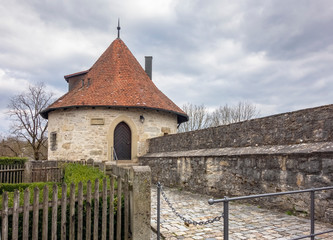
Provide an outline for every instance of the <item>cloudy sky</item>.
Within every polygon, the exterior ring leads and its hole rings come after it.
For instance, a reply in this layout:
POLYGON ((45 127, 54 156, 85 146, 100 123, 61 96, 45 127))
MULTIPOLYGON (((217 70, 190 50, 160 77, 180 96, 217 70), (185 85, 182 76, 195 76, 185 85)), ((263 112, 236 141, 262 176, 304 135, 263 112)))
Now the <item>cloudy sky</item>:
POLYGON ((47 0, 0 0, 0 133, 8 133, 9 121, 6 112, 9 98, 25 90, 29 84, 42 81, 47 85, 47 89, 53 92, 59 97, 67 91, 67 84, 62 76, 76 72, 89 69, 108 46, 117 36, 116 25, 119 16, 121 24, 121 37, 140 63, 144 66, 144 56, 153 55, 153 80, 158 87, 180 107, 185 103, 204 104, 211 109, 227 103, 231 105, 243 100, 255 104, 263 116, 333 103, 333 0, 300 0, 296 1, 278 0, 226 1, 220 0, 47 0))

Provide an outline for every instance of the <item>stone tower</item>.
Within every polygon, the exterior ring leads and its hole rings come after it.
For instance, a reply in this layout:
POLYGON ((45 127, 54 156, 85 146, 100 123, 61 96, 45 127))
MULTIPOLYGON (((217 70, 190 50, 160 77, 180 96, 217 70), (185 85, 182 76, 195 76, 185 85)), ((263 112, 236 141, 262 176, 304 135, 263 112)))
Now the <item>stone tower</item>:
MULTIPOLYGON (((121 163, 137 162, 138 157, 146 153, 147 149, 147 139, 164 135, 176 133, 178 124, 188 120, 188 116, 166 96, 158 89, 150 78, 151 74, 150 70, 145 71, 121 39, 117 37, 89 70, 68 75, 64 77, 68 84, 68 92, 42 111, 41 115, 48 120, 48 127, 49 141, 48 156, 49 160, 91 160, 112 161, 116 160, 121 163)), ((152 66, 149 62, 146 66, 152 66)), ((145 58, 149 61, 151 57, 145 58)))

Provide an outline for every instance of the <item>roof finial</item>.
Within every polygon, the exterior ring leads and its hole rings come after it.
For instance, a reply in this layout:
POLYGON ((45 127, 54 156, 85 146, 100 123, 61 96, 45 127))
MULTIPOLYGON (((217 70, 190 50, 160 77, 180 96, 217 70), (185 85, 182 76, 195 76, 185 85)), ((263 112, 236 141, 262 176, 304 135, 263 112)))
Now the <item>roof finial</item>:
POLYGON ((118 34, 118 38, 120 38, 120 28, 121 30, 120 25, 120 21, 118 17, 118 28, 117 26, 118 34))

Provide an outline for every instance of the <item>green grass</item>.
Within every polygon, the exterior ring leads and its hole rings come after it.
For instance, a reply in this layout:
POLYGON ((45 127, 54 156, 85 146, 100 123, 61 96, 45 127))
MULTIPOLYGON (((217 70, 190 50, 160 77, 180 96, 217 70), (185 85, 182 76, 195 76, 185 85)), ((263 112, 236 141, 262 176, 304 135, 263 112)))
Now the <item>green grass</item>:
POLYGON ((103 172, 96 168, 85 165, 75 164, 67 164, 63 167, 65 168, 64 181, 67 185, 73 183, 77 185, 80 181, 82 182, 86 182, 89 180, 94 181, 95 179, 99 179, 101 180, 106 177, 107 177, 103 172))

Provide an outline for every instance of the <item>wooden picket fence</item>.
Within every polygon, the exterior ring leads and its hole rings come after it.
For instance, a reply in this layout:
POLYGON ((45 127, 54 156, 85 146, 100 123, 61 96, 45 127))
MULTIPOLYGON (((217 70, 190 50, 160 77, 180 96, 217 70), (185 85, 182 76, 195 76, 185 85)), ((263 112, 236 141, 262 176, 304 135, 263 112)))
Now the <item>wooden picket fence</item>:
POLYGON ((0 183, 7 183, 40 182, 61 182, 63 175, 63 169, 61 168, 61 164, 68 163, 73 163, 87 165, 86 161, 38 161, 33 160, 25 162, 24 164, 0 165, 0 183))
POLYGON ((26 163, 26 171, 25 169, 26 177, 27 181, 32 182, 59 182, 62 180, 63 174, 63 169, 58 165, 62 162, 54 161, 30 161, 26 163))
POLYGON ((25 170, 24 164, 17 164, 13 165, 0 165, 0 183, 20 183, 24 181, 24 168, 25 170))
POLYGON ((94 187, 94 193, 92 193, 92 185, 90 181, 87 182, 86 194, 84 195, 82 181, 77 185, 77 197, 75 194, 75 183, 70 184, 69 200, 67 196, 67 185, 63 183, 61 198, 58 198, 58 187, 55 183, 53 186, 52 199, 50 202, 48 185, 43 188, 43 202, 39 202, 40 189, 34 189, 33 202, 31 205, 29 188, 24 191, 24 201, 23 206, 19 206, 20 193, 17 189, 14 193, 13 208, 8 208, 8 192, 3 193, 3 200, 1 220, 2 224, 1 232, 2 240, 7 240, 11 234, 13 240, 19 238, 19 228, 21 232, 23 240, 32 239, 64 239, 79 239, 100 239, 104 240, 109 239, 131 239, 130 228, 130 196, 128 174, 123 177, 111 175, 109 187, 107 185, 107 179, 103 179, 102 192, 99 191, 99 182, 97 178, 94 187), (123 196, 124 200, 122 210, 118 209, 115 217, 114 206, 115 196, 123 196), (115 181, 117 181, 117 189, 114 188, 115 181), (32 219, 32 224, 28 221, 32 219), (11 221, 11 226, 8 225, 11 221), (115 220, 117 221, 115 226, 115 220))

